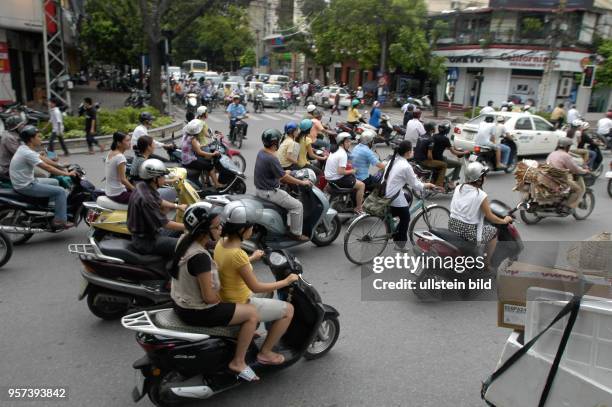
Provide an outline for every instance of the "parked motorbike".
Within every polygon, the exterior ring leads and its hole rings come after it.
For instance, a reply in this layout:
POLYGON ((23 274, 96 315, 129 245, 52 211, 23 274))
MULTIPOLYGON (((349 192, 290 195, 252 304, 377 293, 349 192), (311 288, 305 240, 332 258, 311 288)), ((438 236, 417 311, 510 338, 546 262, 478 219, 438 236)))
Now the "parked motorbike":
POLYGON ((124 106, 131 106, 136 108, 140 108, 146 106, 150 104, 150 95, 145 91, 136 88, 132 88, 130 94, 124 102, 124 106))
MULTIPOLYGON (((442 299, 445 291, 436 287, 439 280, 446 280, 452 282, 460 281, 465 283, 469 288, 468 280, 491 280, 495 278, 498 269, 517 259, 524 248, 524 244, 516 227, 512 224, 505 224, 501 225, 494 225, 498 230, 498 243, 490 261, 490 267, 487 269, 483 262, 467 269, 463 273, 453 269, 429 267, 423 267, 415 273, 417 276, 413 290, 414 294, 422 300, 442 299)), ((413 248, 416 254, 427 257, 456 258, 469 256, 474 259, 485 254, 476 242, 467 241, 447 229, 439 228, 432 228, 428 231, 415 232, 415 244, 413 248)), ((490 204, 492 212, 499 217, 512 216, 520 208, 522 204, 512 209, 500 201, 492 200, 490 204)), ((465 299, 472 297, 478 290, 466 288, 459 293, 465 299)))
MULTIPOLYGON (((247 222, 256 226, 251 241, 258 248, 286 249, 306 242, 295 240, 288 236, 287 215, 287 210, 271 202, 259 198, 253 195, 217 195, 207 197, 203 200, 219 206, 231 205, 238 206, 244 206, 247 210, 247 222)), ((314 186, 312 187, 300 187, 299 198, 303 205, 303 234, 310 237, 312 242, 318 246, 325 246, 330 244, 337 238, 341 228, 341 223, 336 210, 330 208, 328 199, 321 190, 314 186)), ((293 176, 299 179, 309 179, 313 184, 317 181, 313 170, 307 169, 292 172, 293 176)))
MULTIPOLYGON (((492 171, 493 171, 497 168, 496 159, 496 152, 492 147, 474 145, 473 153, 469 157, 469 162, 480 162, 492 171)), ((502 144, 509 146, 511 150, 510 155, 510 164, 505 167, 503 171, 507 173, 512 173, 516 168, 518 163, 517 146, 513 139, 505 136, 501 141, 502 144)))
POLYGON ((555 201, 549 204, 541 204, 537 202, 531 194, 528 185, 522 190, 523 196, 520 213, 521 219, 528 225, 539 223, 543 219, 549 217, 566 217, 571 215, 578 220, 585 220, 592 212, 595 205, 595 197, 591 187, 595 182, 595 178, 591 174, 577 175, 582 176, 586 187, 586 190, 582 200, 576 209, 571 209, 566 206, 566 200, 569 195, 569 190, 563 191, 556 197, 555 201))
MULTIPOLYGON (((174 405, 178 403, 207 398, 241 384, 241 380, 227 366, 235 351, 236 338, 239 326, 205 328, 188 326, 179 319, 172 309, 139 312, 122 318, 122 325, 126 328, 137 332, 136 340, 147 354, 132 365, 142 374, 132 393, 134 401, 140 401, 146 394, 155 405, 174 405)), ((322 357, 332 349, 339 337, 340 327, 337 310, 323 302, 317 290, 302 277, 303 270, 298 260, 287 251, 271 251, 263 258, 277 281, 294 272, 301 277, 292 285, 278 291, 278 297, 292 304, 295 310, 291 324, 281 339, 281 351, 285 356, 285 362, 280 365, 263 365, 255 359, 259 351, 259 341, 252 341, 247 352, 246 362, 260 375, 280 370, 292 365, 302 357, 310 360, 322 357)))
MULTIPOLYGON (((14 245, 24 244, 36 233, 48 232, 55 233, 65 229, 54 229, 53 224, 54 214, 53 207, 49 207, 49 198, 35 198, 20 194, 12 189, 5 188, 0 190, 0 231, 8 234, 14 245)), ((67 210, 68 220, 76 225, 87 216, 87 209, 83 203, 94 200, 104 192, 96 189, 94 185, 85 178, 85 172, 78 164, 72 164, 67 167, 67 171, 75 171, 76 175, 70 178, 70 184, 67 199, 67 210)))
POLYGON ((79 301, 86 297, 88 307, 95 316, 105 320, 113 320, 119 318, 135 308, 140 309, 146 307, 171 305, 170 290, 170 276, 166 269, 170 260, 156 255, 143 255, 130 249, 131 240, 121 239, 115 239, 98 242, 91 236, 88 244, 70 244, 67 249, 70 253, 78 255, 83 267, 81 271, 82 282, 78 297, 79 301))

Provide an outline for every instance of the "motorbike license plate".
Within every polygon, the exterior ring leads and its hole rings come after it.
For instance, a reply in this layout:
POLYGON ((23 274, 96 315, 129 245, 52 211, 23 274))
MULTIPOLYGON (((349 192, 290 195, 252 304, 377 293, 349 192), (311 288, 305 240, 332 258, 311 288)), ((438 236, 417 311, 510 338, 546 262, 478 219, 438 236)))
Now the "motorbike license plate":
POLYGON ((134 402, 138 401, 143 397, 144 393, 144 386, 145 378, 141 372, 137 370, 135 380, 135 385, 132 391, 132 395, 134 402))
POLYGON ((612 171, 607 171, 605 175, 605 178, 612 178, 612 171))
POLYGON ((82 300, 85 295, 87 289, 89 284, 89 282, 83 278, 81 280, 81 285, 80 287, 78 299, 81 300, 82 300))
POLYGON ((473 154, 470 154, 469 159, 470 162, 475 162, 477 159, 477 155, 473 154))

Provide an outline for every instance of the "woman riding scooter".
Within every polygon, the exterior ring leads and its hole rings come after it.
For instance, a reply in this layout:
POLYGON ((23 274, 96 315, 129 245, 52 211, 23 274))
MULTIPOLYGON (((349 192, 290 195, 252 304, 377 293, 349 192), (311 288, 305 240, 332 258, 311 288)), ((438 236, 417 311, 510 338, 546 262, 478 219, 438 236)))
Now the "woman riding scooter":
POLYGON ((193 169, 207 173, 212 180, 216 189, 223 188, 218 179, 218 175, 214 165, 213 159, 221 155, 218 150, 213 153, 209 153, 202 150, 198 137, 204 126, 204 122, 198 119, 194 119, 183 128, 184 134, 182 140, 182 163, 185 168, 193 169))
POLYGON ((502 219, 494 214, 491 209, 487 193, 482 188, 488 170, 482 163, 474 162, 468 165, 465 171, 465 182, 455 188, 450 208, 451 212, 448 227, 450 231, 467 241, 477 242, 486 245, 487 260, 487 267, 496 247, 497 241, 497 230, 494 226, 484 223, 485 218, 489 222, 495 224, 507 224, 512 222, 512 217, 508 216, 502 219))
POLYGON ((207 244, 220 238, 221 222, 218 212, 211 210, 203 203, 196 203, 188 208, 184 217, 186 232, 179 241, 170 272, 171 276, 171 295, 174 305, 174 311, 183 322, 189 325, 207 327, 237 325, 241 325, 237 338, 235 355, 228 365, 229 369, 237 374, 239 378, 248 381, 254 381, 259 379, 254 372, 245 362, 246 353, 257 327, 258 315, 255 306, 249 304, 222 302, 219 296, 219 277, 216 266, 206 248, 207 244))
POLYGON ((245 207, 227 207, 222 214, 223 222, 222 239, 218 242, 214 251, 214 259, 218 267, 221 285, 220 297, 223 301, 241 304, 251 304, 255 306, 261 322, 273 322, 257 357, 258 363, 266 365, 279 365, 285 362, 285 358, 282 354, 274 352, 272 350, 289 326, 293 317, 294 308, 290 303, 276 299, 257 297, 252 293, 266 293, 286 287, 299 279, 298 275, 291 274, 283 280, 272 283, 263 283, 258 280, 255 274, 251 263, 262 258, 264 252, 258 249, 249 257, 241 247, 241 243, 251 237, 253 232, 253 226, 247 223, 246 211, 245 207))

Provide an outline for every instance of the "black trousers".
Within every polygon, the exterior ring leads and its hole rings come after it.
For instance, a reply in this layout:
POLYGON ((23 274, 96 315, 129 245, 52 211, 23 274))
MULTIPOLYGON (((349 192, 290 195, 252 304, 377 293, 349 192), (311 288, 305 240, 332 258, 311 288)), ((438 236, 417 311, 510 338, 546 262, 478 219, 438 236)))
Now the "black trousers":
POLYGON ((145 238, 134 236, 132 236, 132 241, 131 245, 134 250, 142 254, 155 254, 169 259, 174 256, 175 250, 178 240, 177 238, 166 236, 158 235, 151 238, 145 238))
POLYGON ((86 134, 86 141, 89 148, 91 149, 93 146, 94 145, 98 146, 99 144, 96 138, 96 134, 87 132, 89 133, 86 134))
POLYGON ((399 217, 400 221, 398 225, 395 233, 393 239, 396 245, 403 248, 408 240, 408 231, 410 220, 410 206, 404 207, 391 207, 391 214, 395 217, 399 217))
POLYGON ((53 132, 50 137, 49 141, 48 150, 50 151, 54 151, 54 142, 56 138, 58 139, 63 150, 65 155, 66 155, 70 154, 66 146, 64 139, 62 135, 59 135, 54 132, 53 132))

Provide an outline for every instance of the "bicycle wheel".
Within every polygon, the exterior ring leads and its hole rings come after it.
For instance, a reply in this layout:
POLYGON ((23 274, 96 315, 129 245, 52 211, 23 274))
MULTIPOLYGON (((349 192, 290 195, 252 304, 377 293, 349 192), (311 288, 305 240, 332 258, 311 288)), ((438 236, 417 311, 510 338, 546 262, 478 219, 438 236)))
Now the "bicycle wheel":
POLYGON ((450 215, 450 211, 445 207, 438 205, 431 205, 422 209, 412 220, 409 227, 409 238, 412 245, 414 246, 415 242, 415 232, 419 232, 428 231, 432 228, 447 228, 450 215))
POLYGON ((242 129, 241 129, 236 132, 236 146, 239 150, 242 146, 243 138, 243 134, 244 130, 242 129))
POLYGON ((282 111, 284 108, 284 102, 280 101, 278 105, 276 111, 278 113, 282 112, 282 111))
POLYGON ((348 260, 355 264, 360 265, 371 262, 376 257, 380 255, 385 249, 391 236, 388 223, 384 219, 365 214, 360 216, 352 222, 344 236, 344 252, 348 260))
POLYGON ((296 104, 292 102, 290 102, 287 106, 286 108, 289 113, 292 114, 296 112, 296 104))

